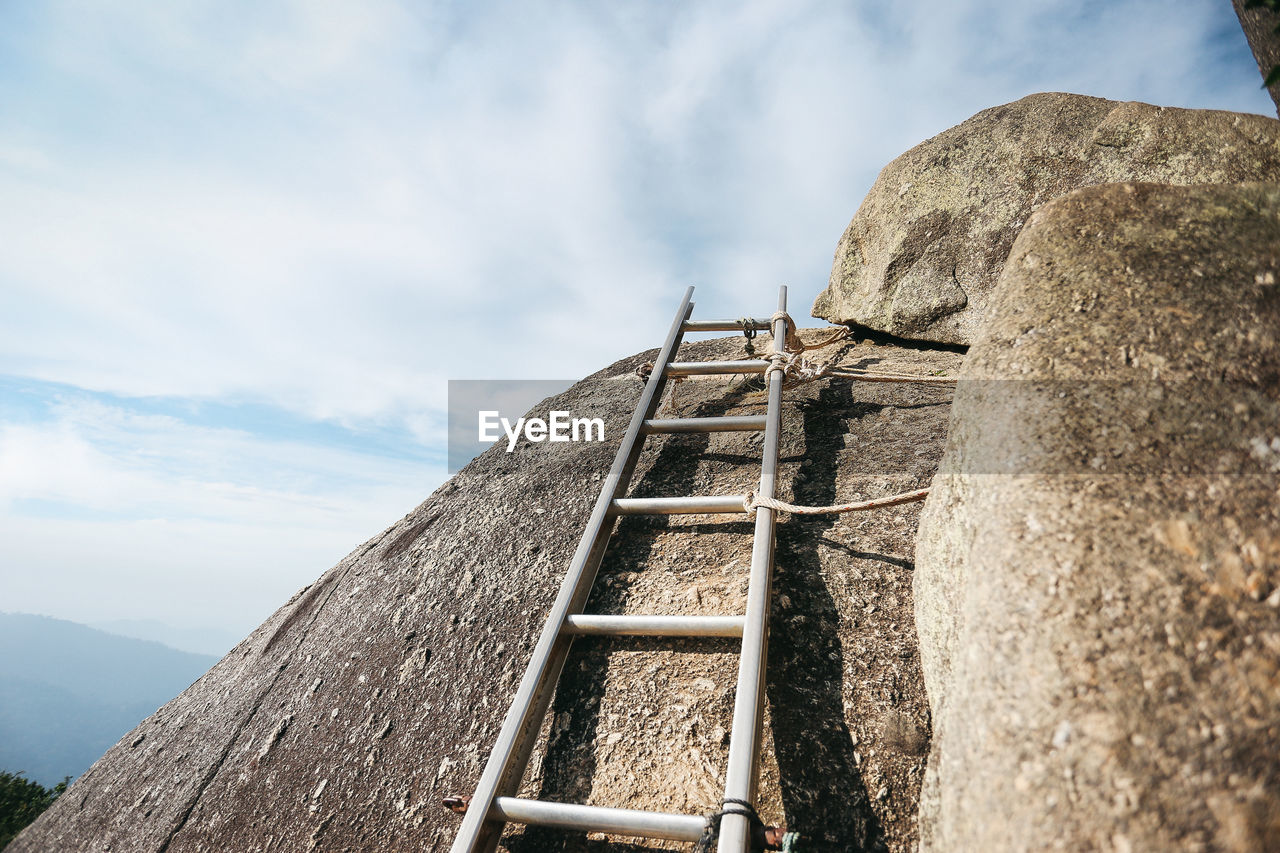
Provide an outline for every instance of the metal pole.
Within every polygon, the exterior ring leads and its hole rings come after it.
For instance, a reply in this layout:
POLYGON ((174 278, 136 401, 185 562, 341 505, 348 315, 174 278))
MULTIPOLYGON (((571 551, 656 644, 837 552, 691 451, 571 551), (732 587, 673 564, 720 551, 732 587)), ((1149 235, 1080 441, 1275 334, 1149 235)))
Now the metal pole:
MULTIPOLYGON (((767 507, 758 507, 756 516, 747 603, 726 777, 725 798, 755 802, 766 670, 774 543, 775 513, 767 507)), ((780 435, 781 398, 783 375, 781 369, 767 372, 768 398, 761 477, 757 495, 774 498, 780 435)), ((729 814, 722 818, 717 853, 748 853, 751 840, 751 825, 743 815, 729 814)), ((781 347, 786 338, 786 320, 778 316, 772 330, 775 347, 781 347)), ((787 288, 782 286, 779 295, 779 312, 786 312, 787 288)))
POLYGON ((567 616, 565 630, 570 633, 582 635, 615 636, 731 637, 741 637, 743 630, 743 616, 629 615, 611 615, 581 614, 567 616))
POLYGON ((760 373, 766 372, 770 364, 767 360, 745 360, 706 362, 679 362, 668 365, 667 372, 669 376, 683 376, 706 375, 760 373))
POLYGON ((614 524, 613 501, 624 494, 640 454, 642 424, 657 411, 666 377, 665 368, 674 355, 682 337, 682 325, 691 312, 694 287, 687 288, 602 489, 517 691, 453 844, 450 853, 486 853, 495 849, 502 832, 502 822, 489 820, 495 797, 513 795, 517 790, 573 638, 562 630, 567 615, 580 611, 593 584, 614 524))
POLYGON ((770 322, 766 320, 756 320, 747 317, 748 323, 737 320, 689 320, 684 325, 684 331, 689 332, 720 331, 741 331, 745 329, 764 331, 770 330, 770 322))
POLYGON ((763 430, 765 426, 765 416, 736 416, 693 418, 679 418, 646 420, 643 431, 647 434, 692 433, 740 431, 756 431, 763 430))
POLYGON ((745 495, 717 496, 660 497, 648 498, 620 498, 613 502, 614 511, 619 515, 670 515, 693 514, 743 514, 747 512, 745 504, 745 495))
POLYGON ((494 813, 506 821, 590 832, 601 832, 640 837, 695 841, 701 837, 705 824, 703 816, 662 813, 500 797, 495 800, 494 813))

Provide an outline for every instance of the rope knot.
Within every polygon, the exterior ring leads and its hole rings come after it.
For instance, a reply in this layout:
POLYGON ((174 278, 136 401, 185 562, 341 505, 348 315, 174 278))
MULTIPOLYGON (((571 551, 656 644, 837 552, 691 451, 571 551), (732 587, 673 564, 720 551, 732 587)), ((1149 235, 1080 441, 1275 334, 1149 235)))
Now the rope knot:
POLYGON ((772 335, 778 320, 785 320, 785 332, 782 348, 778 347, 776 339, 772 345, 773 353, 783 352, 800 353, 806 349, 799 336, 796 324, 786 311, 778 310, 770 317, 770 331, 772 335))
POLYGON ((785 352, 779 352, 775 350, 769 356, 770 365, 767 369, 765 373, 770 374, 775 371, 781 371, 785 380, 788 370, 794 358, 785 352))
POLYGON ((706 816, 703 834, 699 839, 694 849, 695 853, 710 853, 718 838, 723 817, 730 815, 737 815, 745 817, 751 825, 752 836, 765 830, 765 825, 752 804, 744 799, 726 798, 721 810, 706 816))

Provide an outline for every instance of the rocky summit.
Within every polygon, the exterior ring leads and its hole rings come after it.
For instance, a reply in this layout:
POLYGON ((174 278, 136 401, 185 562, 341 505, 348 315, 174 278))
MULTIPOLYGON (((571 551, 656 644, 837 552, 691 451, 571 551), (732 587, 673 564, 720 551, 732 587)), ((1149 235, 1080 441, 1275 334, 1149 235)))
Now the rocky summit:
POLYGON ((1141 181, 1180 185, 1280 181, 1280 121, 1262 116, 1216 111, 1175 109, 1068 94, 1039 94, 984 111, 906 152, 885 167, 839 241, 828 286, 814 303, 813 315, 838 323, 854 323, 907 338, 967 344, 973 340, 987 315, 990 295, 1016 237, 1036 208, 1077 188, 1113 182, 1141 181))

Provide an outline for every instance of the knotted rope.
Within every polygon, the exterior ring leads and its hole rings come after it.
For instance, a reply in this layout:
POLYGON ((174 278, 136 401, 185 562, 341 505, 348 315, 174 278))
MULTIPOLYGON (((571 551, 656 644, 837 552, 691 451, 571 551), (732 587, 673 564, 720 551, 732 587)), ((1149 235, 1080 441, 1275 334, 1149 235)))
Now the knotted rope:
MULTIPOLYGON (((765 372, 766 377, 774 371, 781 371, 786 385, 790 387, 829 377, 847 378, 862 381, 888 383, 955 384, 957 380, 951 377, 869 372, 863 370, 836 368, 833 361, 817 362, 803 357, 804 352, 823 348, 849 337, 852 332, 846 327, 839 327, 828 337, 807 345, 800 338, 794 322, 786 311, 777 311, 770 317, 770 328, 780 319, 786 320, 787 328, 781 351, 772 340, 765 355, 770 364, 765 372)), ((754 355, 755 319, 743 316, 738 321, 743 324, 749 353, 754 355)), ((647 380, 653 368, 653 363, 646 363, 636 369, 636 375, 643 381, 647 380)), ((671 377, 677 383, 687 377, 671 377)))
POLYGON ((757 508, 763 507, 799 515, 835 514, 889 507, 924 500, 929 493, 929 487, 912 491, 875 499, 821 507, 809 507, 795 505, 772 498, 757 495, 752 491, 748 491, 744 497, 743 506, 748 515, 754 515, 757 508))
POLYGON ((695 853, 710 853, 719 836, 721 822, 724 816, 731 815, 739 815, 745 817, 750 822, 753 834, 757 828, 763 828, 764 824, 753 805, 749 802, 742 799, 726 798, 720 811, 706 816, 706 821, 703 832, 694 849, 695 853))
POLYGON ((750 826, 750 846, 752 850, 759 849, 757 845, 763 843, 765 849, 780 849, 784 851, 794 851, 799 841, 798 833, 785 831, 785 827, 778 828, 766 826, 751 803, 745 800, 730 798, 726 798, 720 811, 706 816, 703 832, 695 846, 694 853, 710 853, 718 839, 722 820, 727 815, 738 815, 747 819, 750 826))
POLYGON ((745 338, 744 350, 750 356, 755 356, 754 340, 758 332, 756 328, 757 322, 753 317, 739 317, 738 322, 743 328, 743 334, 745 338))
POLYGON ((884 374, 848 369, 836 369, 832 361, 818 363, 802 357, 804 352, 826 347, 850 336, 851 332, 848 327, 840 327, 826 338, 811 344, 806 344, 801 341, 793 321, 785 311, 774 312, 771 318, 771 327, 779 319, 786 320, 787 330, 781 351, 772 343, 768 355, 770 363, 765 375, 775 370, 781 371, 788 386, 794 386, 826 377, 838 377, 856 379, 861 381, 936 384, 953 384, 956 380, 948 377, 926 376, 915 376, 903 374, 884 374))
MULTIPOLYGON (((798 334, 794 342, 789 342, 787 346, 787 351, 797 351, 794 347, 793 343, 798 344, 800 352, 817 349, 820 349, 847 338, 851 336, 851 330, 847 327, 840 326, 833 329, 832 334, 825 338, 810 344, 805 344, 799 341, 798 334)), ((790 320, 788 317, 788 323, 790 324, 790 320)))
MULTIPOLYGON (((782 351, 799 353, 807 349, 801 340, 795 323, 786 311, 777 311, 770 317, 770 332, 774 329, 778 320, 785 320, 785 334, 782 351)), ((779 352, 775 340, 771 345, 771 353, 779 352)))
POLYGON ((771 357, 771 363, 770 370, 778 369, 782 371, 785 384, 792 386, 815 380, 830 374, 831 370, 830 363, 817 364, 806 359, 798 352, 774 353, 771 357))

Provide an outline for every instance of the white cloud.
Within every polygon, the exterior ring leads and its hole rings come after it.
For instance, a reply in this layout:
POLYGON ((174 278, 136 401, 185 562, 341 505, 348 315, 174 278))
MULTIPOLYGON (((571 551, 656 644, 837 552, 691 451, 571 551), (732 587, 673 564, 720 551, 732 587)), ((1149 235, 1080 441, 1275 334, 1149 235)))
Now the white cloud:
POLYGON ((396 521, 444 479, 443 465, 284 439, 271 440, 235 429, 202 427, 168 415, 143 414, 99 402, 75 400, 58 405, 49 421, 0 425, 0 535, 5 542, 5 570, 0 573, 0 599, 6 607, 83 619, 143 618, 161 613, 196 624, 252 625, 266 616, 290 594, 358 544, 396 521))
POLYGON ((440 468, 408 457, 390 458, 292 439, 270 439, 237 429, 197 426, 168 415, 139 414, 103 403, 79 401, 57 405, 49 422, 0 425, 0 505, 12 510, 17 501, 39 501, 130 517, 153 518, 193 517, 241 523, 340 526, 370 531, 370 524, 396 517, 425 497, 423 488, 439 481, 440 468))
MULTIPOLYGON (((1208 2, 1188 4, 1175 18, 1149 0, 1081 10, 1067 2, 911 4, 873 25, 869 13, 839 3, 710 3, 674 9, 641 5, 407 7, 395 3, 61 7, 40 58, 70 77, 57 97, 0 125, 47 168, 0 171, 11 248, 0 262, 5 298, 25 309, 0 316, 0 354, 13 372, 136 394, 242 394, 326 418, 419 417, 442 408, 443 379, 509 375, 572 376, 652 343, 684 283, 700 284, 702 307, 737 313, 771 308, 776 284, 790 283, 800 313, 822 285, 833 244, 876 170, 899 151, 976 110, 1045 87, 1202 104, 1217 96, 1207 64, 1203 35, 1219 14, 1208 2), (90 118, 66 118, 100 97, 104 132, 99 137, 90 118), (62 134, 63 119, 90 125, 79 135, 62 134)), ((1263 104, 1250 77, 1220 99, 1263 104)))
MULTIPOLYGON (((657 342, 685 285, 696 284, 699 317, 771 312, 778 284, 789 283, 797 317, 825 283, 834 244, 880 167, 903 150, 986 107, 1046 89, 1178 105, 1272 112, 1228 4, 1213 0, 1182 3, 1174 15, 1158 0, 1100 3, 971 1, 898 4, 805 2, 587 3, 218 2, 0 6, 0 46, 14 72, 0 79, 0 233, 0 372, 116 393, 269 404, 297 418, 397 429, 443 452, 446 378, 574 378, 657 342)), ((39 424, 7 424, 0 433, 0 493, 13 510, 39 499, 98 513, 120 507, 128 522, 7 518, 16 556, 60 573, 96 550, 155 585, 176 553, 216 571, 219 549, 256 549, 285 561, 291 582, 318 574, 336 555, 424 497, 427 488, 370 454, 322 451, 293 442, 79 406, 39 424), (353 493, 375 508, 362 516, 353 493), (60 540, 42 552, 38 536, 60 540)))

